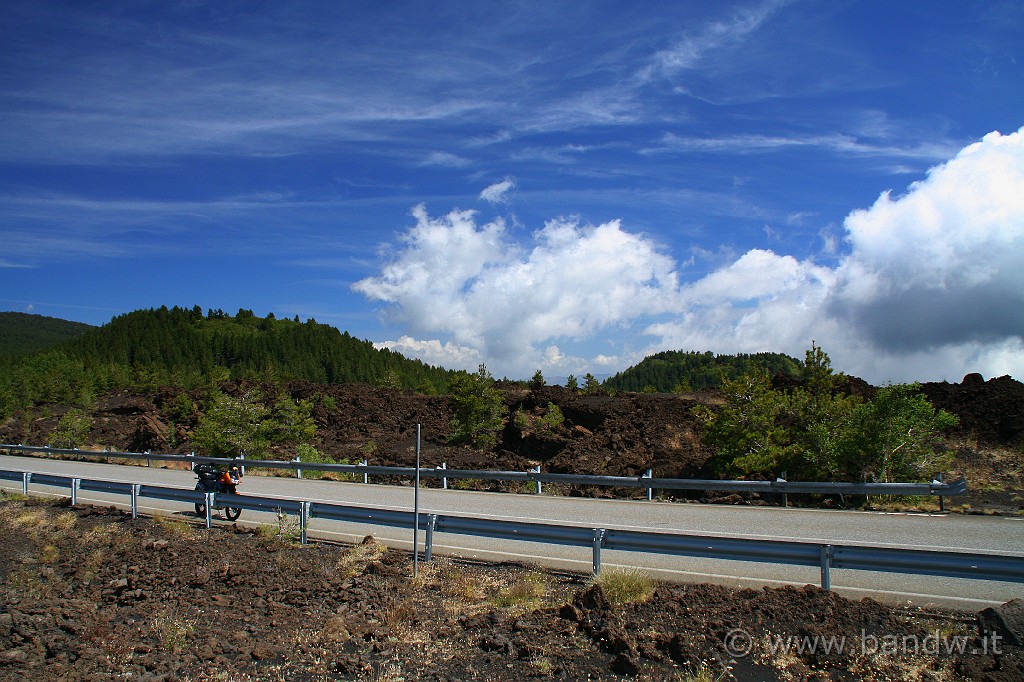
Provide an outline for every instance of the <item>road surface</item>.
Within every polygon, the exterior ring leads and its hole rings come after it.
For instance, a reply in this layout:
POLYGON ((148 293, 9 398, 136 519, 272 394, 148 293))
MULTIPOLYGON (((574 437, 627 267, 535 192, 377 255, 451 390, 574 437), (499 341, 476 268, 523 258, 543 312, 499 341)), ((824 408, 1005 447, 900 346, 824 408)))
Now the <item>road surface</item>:
MULTIPOLYGON (((919 514, 710 505, 505 494, 420 488, 420 512, 607 528, 811 542, 1005 554, 1024 557, 1024 519, 1019 517, 919 514)), ((869 597, 888 602, 910 602, 972 611, 1024 595, 1024 584, 832 569, 832 590, 851 598, 869 597)), ((661 579, 682 582, 708 582, 745 587, 820 584, 818 568, 602 550, 602 566, 640 566, 661 579)), ((414 487, 252 476, 244 477, 239 493, 405 510, 413 510, 414 487)), ((591 561, 590 549, 436 533, 434 539, 434 553, 483 560, 519 560, 536 562, 553 568, 589 572, 591 561)), ((42 472, 78 477, 193 488, 196 479, 189 471, 140 466, 123 466, 22 457, 0 456, 0 469, 42 472)), ((308 531, 311 536, 353 542, 368 534, 397 547, 412 549, 413 530, 312 519, 308 531)), ((187 504, 142 498, 139 502, 141 514, 188 514, 187 504)), ((127 504, 127 498, 80 491, 79 503, 127 504)), ((279 524, 274 514, 243 511, 243 522, 279 524)), ((65 490, 32 485, 31 494, 70 494, 65 490)), ((7 490, 21 490, 18 482, 0 481, 7 490)))

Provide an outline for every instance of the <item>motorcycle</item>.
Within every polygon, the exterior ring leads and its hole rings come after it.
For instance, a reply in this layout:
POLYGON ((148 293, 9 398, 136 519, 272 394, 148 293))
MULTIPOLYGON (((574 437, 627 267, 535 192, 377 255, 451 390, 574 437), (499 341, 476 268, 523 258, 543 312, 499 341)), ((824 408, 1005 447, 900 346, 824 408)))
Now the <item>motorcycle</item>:
MULTIPOLYGON (((205 492, 236 494, 236 487, 240 483, 241 471, 237 465, 232 465, 227 471, 222 471, 210 463, 201 463, 194 466, 194 473, 199 477, 195 490, 205 492)), ((235 521, 241 516, 241 508, 215 504, 212 509, 223 510, 228 520, 235 521)), ((195 515, 206 518, 206 503, 196 503, 195 508, 195 515)))

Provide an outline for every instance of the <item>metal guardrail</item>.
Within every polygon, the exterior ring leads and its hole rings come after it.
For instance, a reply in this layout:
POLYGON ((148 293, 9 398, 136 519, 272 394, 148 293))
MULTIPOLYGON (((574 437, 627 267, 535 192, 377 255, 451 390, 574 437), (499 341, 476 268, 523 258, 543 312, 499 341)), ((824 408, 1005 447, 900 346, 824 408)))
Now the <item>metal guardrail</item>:
POLYGON ((831 568, 892 572, 1024 583, 1024 556, 829 544, 691 534, 662 533, 433 514, 416 515, 407 511, 277 498, 207 492, 142 484, 99 480, 11 470, 0 470, 0 480, 21 481, 24 495, 29 495, 30 484, 52 487, 70 487, 74 506, 78 490, 91 490, 131 495, 132 518, 138 515, 137 498, 148 497, 192 504, 206 504, 206 528, 212 527, 211 508, 225 506, 298 515, 302 543, 306 543, 309 519, 317 518, 356 523, 412 528, 416 524, 425 532, 424 558, 431 560, 435 532, 592 548, 592 572, 601 573, 601 550, 617 550, 814 567, 820 568, 822 589, 831 589, 831 568))
MULTIPOLYGON (((968 487, 964 478, 949 482, 943 481, 940 475, 929 483, 825 482, 794 482, 780 478, 773 481, 748 481, 705 479, 654 478, 649 470, 645 475, 632 477, 549 473, 541 472, 539 467, 530 471, 495 471, 442 468, 421 468, 418 473, 420 477, 440 479, 446 489, 450 479, 466 479, 516 481, 535 484, 537 493, 542 492, 542 484, 547 483, 617 487, 647 488, 647 499, 652 499, 654 490, 676 490, 774 493, 782 496, 785 504, 788 494, 938 496, 943 509, 945 496, 960 496, 966 493, 968 487)), ((291 460, 237 460, 190 455, 172 454, 93 451, 32 446, 0 444, 2 451, 113 458, 175 461, 193 464, 204 462, 221 464, 242 462, 245 466, 295 471, 300 478, 303 470, 362 475, 365 483, 371 475, 412 478, 417 475, 416 467, 392 467, 363 464, 333 464, 301 462, 298 458, 291 460)))

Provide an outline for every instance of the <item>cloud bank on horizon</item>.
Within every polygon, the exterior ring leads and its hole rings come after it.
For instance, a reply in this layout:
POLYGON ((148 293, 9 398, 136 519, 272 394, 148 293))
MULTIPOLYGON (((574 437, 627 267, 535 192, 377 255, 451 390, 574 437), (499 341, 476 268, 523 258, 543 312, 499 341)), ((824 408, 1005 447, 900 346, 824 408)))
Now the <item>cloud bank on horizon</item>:
MULTIPOLYGON (((717 353, 783 352, 799 357, 813 340, 830 354, 835 367, 876 384, 916 380, 959 380, 965 371, 1024 377, 1024 128, 1008 134, 990 133, 898 194, 886 190, 871 207, 853 210, 844 220, 844 253, 829 265, 756 247, 700 277, 687 276, 691 262, 682 262, 651 237, 614 221, 590 226, 574 218, 553 218, 525 239, 501 217, 481 225, 472 210, 432 217, 421 204, 412 211, 417 223, 392 244, 380 273, 356 282, 354 289, 384 306, 386 319, 408 331, 398 339, 377 344, 433 364, 470 369, 483 362, 496 376, 527 376, 539 368, 548 376, 619 371, 660 350, 710 350, 717 353)), ((492 203, 509 203, 516 184, 511 179, 486 187, 479 199, 492 203)))

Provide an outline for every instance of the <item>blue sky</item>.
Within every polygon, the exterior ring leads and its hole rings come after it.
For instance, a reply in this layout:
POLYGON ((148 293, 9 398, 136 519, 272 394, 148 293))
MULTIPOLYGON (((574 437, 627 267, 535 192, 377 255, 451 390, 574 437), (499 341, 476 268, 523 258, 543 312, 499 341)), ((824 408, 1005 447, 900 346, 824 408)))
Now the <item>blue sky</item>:
POLYGON ((6 0, 0 11, 0 308, 101 324, 132 309, 179 305, 315 319, 428 362, 516 378, 615 373, 660 350, 777 351, 800 357, 813 341, 829 352, 835 368, 871 381, 960 380, 965 373, 1024 375, 1024 3, 991 1, 511 2, 61 2, 6 0))

